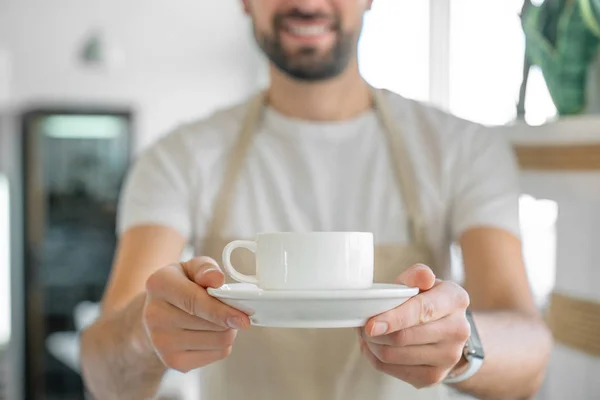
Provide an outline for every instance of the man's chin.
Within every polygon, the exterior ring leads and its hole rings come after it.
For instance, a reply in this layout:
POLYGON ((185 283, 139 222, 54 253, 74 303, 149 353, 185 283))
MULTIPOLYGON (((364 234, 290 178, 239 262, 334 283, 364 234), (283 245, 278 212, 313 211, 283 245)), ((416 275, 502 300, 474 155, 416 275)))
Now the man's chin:
POLYGON ((258 41, 264 53, 278 71, 295 80, 306 82, 317 82, 335 78, 344 72, 348 65, 352 54, 350 41, 323 47, 319 46, 292 46, 289 44, 285 44, 280 41, 272 41, 266 37, 258 37, 258 41))
POLYGON ((329 80, 335 78, 343 72, 332 68, 294 68, 282 67, 275 65, 277 69, 290 79, 301 82, 306 83, 317 83, 329 80))

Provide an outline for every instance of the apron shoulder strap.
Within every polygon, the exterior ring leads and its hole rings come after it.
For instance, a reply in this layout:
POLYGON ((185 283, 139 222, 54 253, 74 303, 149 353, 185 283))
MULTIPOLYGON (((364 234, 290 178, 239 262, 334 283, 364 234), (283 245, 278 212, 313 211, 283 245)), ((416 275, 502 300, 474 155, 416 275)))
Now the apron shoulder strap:
POLYGON ((213 202, 213 207, 212 220, 210 220, 206 234, 206 238, 215 237, 219 234, 226 221, 228 212, 233 198, 235 185, 249 148, 251 145, 254 133, 254 129, 259 125, 259 120, 262 114, 262 110, 265 100, 266 92, 262 91, 249 100, 247 104, 247 110, 241 125, 241 130, 231 149, 227 158, 223 179, 221 186, 213 202))
POLYGON ((398 187, 400 189, 406 205, 409 222, 410 235, 413 241, 424 246, 428 246, 425 222, 422 214, 417 182, 412 166, 414 165, 411 155, 406 147, 402 132, 390 109, 389 102, 383 90, 372 88, 375 108, 384 126, 391 153, 393 165, 398 187))

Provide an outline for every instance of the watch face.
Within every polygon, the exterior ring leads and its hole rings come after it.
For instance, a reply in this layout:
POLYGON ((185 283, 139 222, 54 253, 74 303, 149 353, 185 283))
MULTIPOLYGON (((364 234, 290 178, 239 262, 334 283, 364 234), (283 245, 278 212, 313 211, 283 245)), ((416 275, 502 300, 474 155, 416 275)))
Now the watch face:
POLYGON ((468 350, 468 354, 480 358, 484 358, 484 353, 480 338, 476 328, 472 314, 468 309, 466 315, 466 316, 471 326, 471 335, 467 343, 468 350))

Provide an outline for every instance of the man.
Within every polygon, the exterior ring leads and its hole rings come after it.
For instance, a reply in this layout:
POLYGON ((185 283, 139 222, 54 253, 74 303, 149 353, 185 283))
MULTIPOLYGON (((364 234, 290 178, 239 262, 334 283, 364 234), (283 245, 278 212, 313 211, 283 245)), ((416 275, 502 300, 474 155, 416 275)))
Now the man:
POLYGON ((509 146, 482 128, 394 94, 371 89, 359 75, 356 50, 364 13, 372 6, 370 0, 244 0, 244 7, 254 24, 255 38, 271 62, 271 85, 264 94, 185 127, 159 141, 141 156, 130 174, 123 196, 119 221, 120 242, 100 319, 82 335, 82 367, 88 389, 97 399, 145 399, 153 396, 167 367, 185 372, 201 368, 203 399, 349 399, 444 398, 449 387, 483 398, 527 398, 533 396, 542 380, 552 341, 533 303, 524 269, 519 238, 517 172, 509 146), (215 260, 228 239, 248 238, 265 231, 371 231, 377 241, 376 279, 420 287, 421 293, 396 309, 373 318, 362 329, 309 331, 250 327, 249 317, 208 295, 206 288, 221 286, 225 280, 215 260), (460 243, 465 265, 464 289, 450 281, 449 248, 454 241, 460 243), (183 248, 191 241, 200 257, 177 264, 183 248), (480 337, 485 355, 483 359, 462 352, 473 349, 475 337, 480 337))

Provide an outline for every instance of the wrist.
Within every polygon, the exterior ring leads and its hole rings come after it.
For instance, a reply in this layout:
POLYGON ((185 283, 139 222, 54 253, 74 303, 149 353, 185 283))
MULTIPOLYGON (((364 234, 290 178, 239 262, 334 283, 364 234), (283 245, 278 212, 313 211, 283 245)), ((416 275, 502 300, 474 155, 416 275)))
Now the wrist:
POLYGON ((124 398, 146 399, 154 398, 166 369, 150 345, 146 345, 145 332, 143 321, 143 313, 145 301, 145 296, 137 296, 120 310, 107 313, 82 332, 81 341, 81 357, 82 377, 88 390, 92 397, 105 399, 124 398))
POLYGON ((144 312, 146 300, 145 293, 136 297, 132 302, 126 313, 123 317, 133 323, 129 332, 129 336, 127 339, 129 346, 138 359, 143 360, 143 363, 153 371, 161 373, 167 369, 156 353, 149 336, 144 320, 144 312))
POLYGON ((466 317, 471 327, 471 335, 465 344, 462 357, 456 365, 452 369, 444 381, 445 383, 452 384, 462 382, 469 379, 482 367, 484 359, 484 354, 478 332, 476 328, 472 313, 468 309, 466 312, 466 317))

